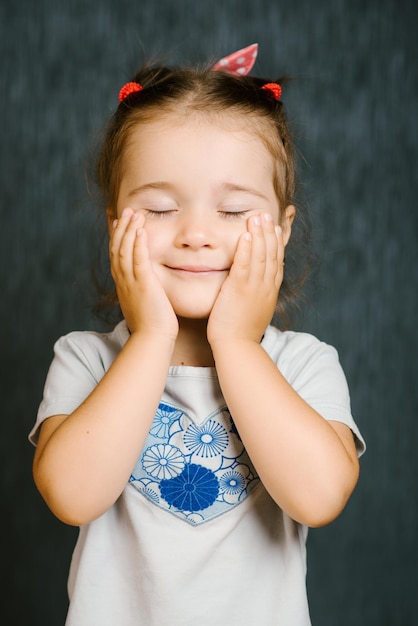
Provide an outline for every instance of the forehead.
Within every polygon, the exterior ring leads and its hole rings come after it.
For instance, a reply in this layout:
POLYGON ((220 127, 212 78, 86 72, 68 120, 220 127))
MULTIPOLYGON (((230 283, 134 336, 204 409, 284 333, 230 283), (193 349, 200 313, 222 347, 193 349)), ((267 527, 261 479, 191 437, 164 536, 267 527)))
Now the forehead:
POLYGON ((150 120, 140 121, 132 127, 125 146, 125 168, 134 160, 142 160, 141 167, 158 164, 162 167, 174 159, 178 163, 195 159, 213 168, 218 164, 223 166, 261 169, 272 176, 275 166, 275 159, 260 135, 259 129, 255 129, 244 115, 193 113, 189 115, 169 113, 150 120))

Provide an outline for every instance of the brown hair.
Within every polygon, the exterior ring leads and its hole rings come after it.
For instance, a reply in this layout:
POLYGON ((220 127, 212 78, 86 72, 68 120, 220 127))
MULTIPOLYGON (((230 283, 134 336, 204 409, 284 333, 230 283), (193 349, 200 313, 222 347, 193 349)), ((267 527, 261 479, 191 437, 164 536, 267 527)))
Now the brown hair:
MULTIPOLYGON (((96 178, 103 204, 110 215, 115 215, 120 184, 124 170, 124 158, 131 133, 136 127, 164 117, 175 116, 186 123, 191 115, 203 115, 216 121, 226 114, 232 118, 236 115, 237 123, 244 121, 246 130, 254 133, 262 140, 272 155, 276 164, 273 183, 281 211, 295 202, 295 157, 292 139, 283 103, 275 98, 272 92, 261 87, 272 80, 248 76, 235 76, 222 71, 214 71, 209 68, 175 68, 162 66, 146 65, 131 79, 142 86, 142 90, 130 94, 121 102, 110 120, 98 157, 96 167, 96 178)), ((308 237, 307 223, 299 208, 297 212, 290 240, 286 249, 286 268, 276 312, 278 326, 290 327, 290 311, 296 303, 296 297, 306 277, 309 264, 306 253, 308 237)), ((114 287, 104 293, 95 311, 102 311, 111 304, 117 304, 114 287)), ((277 79, 281 85, 286 84, 286 79, 277 79)))

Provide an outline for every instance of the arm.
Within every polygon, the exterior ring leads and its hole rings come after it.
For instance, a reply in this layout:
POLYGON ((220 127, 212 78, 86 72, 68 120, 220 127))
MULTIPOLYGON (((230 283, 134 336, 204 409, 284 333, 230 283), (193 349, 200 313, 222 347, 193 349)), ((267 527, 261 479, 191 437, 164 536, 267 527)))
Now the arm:
POLYGON ((225 399, 247 451, 264 485, 278 505, 294 519, 310 526, 320 526, 333 520, 343 509, 356 483, 358 475, 358 462, 352 433, 348 427, 337 422, 328 422, 317 413, 298 395, 284 378, 264 349, 254 342, 233 341, 214 346, 214 356, 221 386, 225 399))
POLYGON ((230 276, 224 284, 208 324, 208 333, 223 394, 248 453, 264 485, 278 505, 290 516, 300 522, 312 526, 319 526, 331 521, 340 513, 353 490, 358 477, 358 463, 353 437, 348 427, 337 422, 328 422, 307 404, 288 383, 259 343, 274 310, 274 303, 282 278, 283 241, 281 232, 275 233, 271 222, 263 221, 259 227, 249 220, 250 239, 243 237, 240 241, 230 276), (254 302, 265 303, 264 307, 254 306, 254 302))
POLYGON ((76 525, 84 524, 99 516, 113 504, 124 488, 141 450, 163 391, 177 331, 177 320, 167 299, 153 273, 148 260, 145 233, 138 229, 140 225, 130 214, 122 217, 112 232, 110 245, 112 273, 117 287, 119 300, 131 331, 131 336, 101 381, 82 405, 69 416, 54 416, 45 421, 41 428, 40 436, 34 460, 34 478, 39 490, 50 508, 64 522, 76 525))

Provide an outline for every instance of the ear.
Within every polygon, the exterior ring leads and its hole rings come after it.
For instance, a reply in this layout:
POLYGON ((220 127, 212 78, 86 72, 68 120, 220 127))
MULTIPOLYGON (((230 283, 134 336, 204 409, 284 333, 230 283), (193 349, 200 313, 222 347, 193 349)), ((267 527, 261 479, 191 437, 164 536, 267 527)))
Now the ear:
POLYGON ((283 211, 280 224, 282 229, 283 235, 284 245, 286 246, 290 238, 293 221, 295 217, 296 212, 296 208, 292 205, 288 205, 284 211, 283 211))

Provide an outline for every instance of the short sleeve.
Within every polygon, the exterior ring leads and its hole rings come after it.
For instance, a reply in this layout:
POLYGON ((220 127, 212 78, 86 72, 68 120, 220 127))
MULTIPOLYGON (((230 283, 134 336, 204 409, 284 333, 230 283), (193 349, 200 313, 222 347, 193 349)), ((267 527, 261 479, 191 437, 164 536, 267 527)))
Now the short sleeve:
POLYGON ((88 397, 108 369, 121 348, 120 332, 109 334, 92 333, 93 332, 74 332, 60 338, 54 345, 54 356, 48 372, 44 388, 43 397, 39 408, 35 425, 29 435, 29 440, 36 446, 40 424, 47 418, 56 415, 68 415, 78 408, 83 401, 88 397))
POLYGON ((306 333, 285 332, 281 333, 275 329, 270 329, 270 334, 266 338, 266 349, 277 365, 281 372, 299 395, 326 420, 344 423, 351 429, 355 437, 356 448, 359 456, 365 451, 365 442, 351 414, 350 397, 346 377, 340 363, 337 351, 331 346, 306 333))

